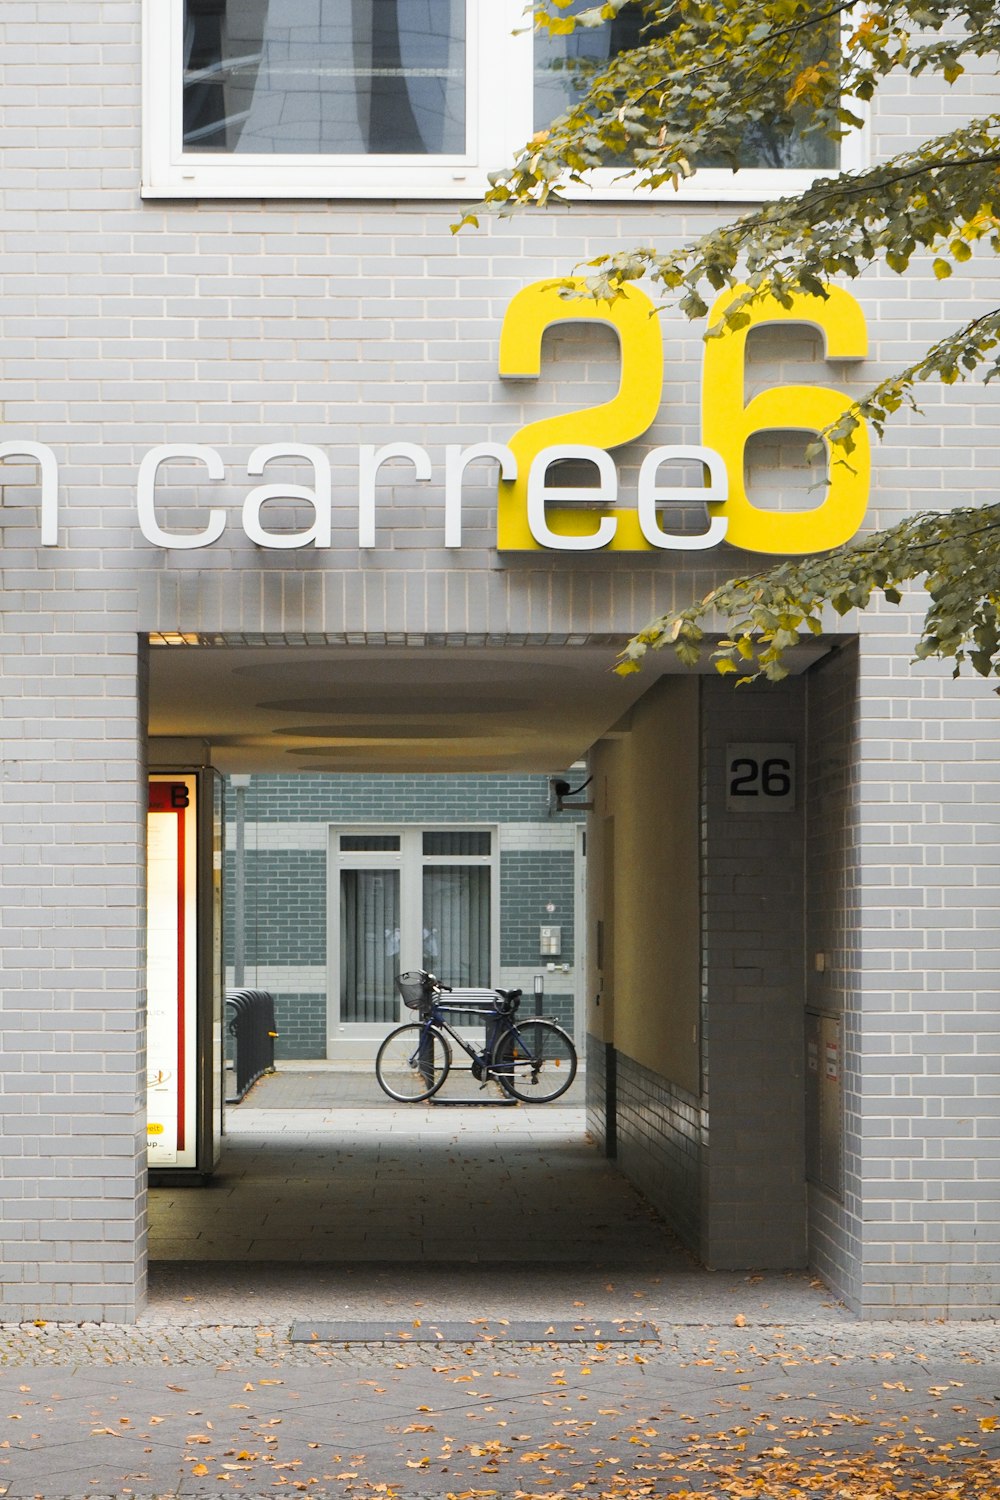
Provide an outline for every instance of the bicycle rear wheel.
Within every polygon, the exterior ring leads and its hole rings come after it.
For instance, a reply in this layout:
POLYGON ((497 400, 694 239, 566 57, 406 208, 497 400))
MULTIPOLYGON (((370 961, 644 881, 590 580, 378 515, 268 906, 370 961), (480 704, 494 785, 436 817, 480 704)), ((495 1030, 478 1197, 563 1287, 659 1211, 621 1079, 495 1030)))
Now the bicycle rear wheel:
POLYGON ((435 1027, 417 1023, 407 1023, 394 1030, 383 1041, 376 1056, 375 1071, 378 1084, 390 1098, 400 1102, 418 1102, 430 1098, 443 1084, 451 1066, 452 1052, 446 1036, 435 1027))
POLYGON ((492 1065, 494 1075, 509 1094, 525 1103, 551 1102, 566 1092, 574 1080, 577 1069, 577 1054, 571 1038, 555 1023, 543 1020, 524 1020, 517 1023, 499 1039, 492 1065))

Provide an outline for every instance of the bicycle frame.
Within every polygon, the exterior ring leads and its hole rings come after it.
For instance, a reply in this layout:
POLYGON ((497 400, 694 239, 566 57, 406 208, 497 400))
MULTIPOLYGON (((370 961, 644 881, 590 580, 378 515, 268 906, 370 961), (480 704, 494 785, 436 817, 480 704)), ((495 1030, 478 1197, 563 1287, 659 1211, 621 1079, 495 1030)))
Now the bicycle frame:
MULTIPOLYGON (((450 1006, 451 1010, 482 1017, 487 1022, 494 1020, 507 1023, 500 1035, 505 1035, 514 1030, 510 1016, 506 1016, 491 1005, 478 1005, 473 1002, 452 1001, 431 1001, 426 1016, 421 1015, 420 1019, 425 1033, 434 1025, 458 1045, 473 1064, 478 1064, 483 1072, 483 1082, 496 1076, 489 1064, 490 1054, 484 1046, 482 1052, 478 1052, 452 1024, 445 1014, 445 1007, 450 1006)), ((494 1037, 492 1050, 496 1049, 498 1037, 494 1037)))
POLYGON ((420 1020, 425 1033, 436 1026, 455 1042, 465 1052, 472 1062, 481 1068, 483 1081, 493 1078, 502 1084, 502 1075, 495 1070, 492 1064, 499 1042, 512 1034, 520 1037, 514 1017, 499 1011, 491 1006, 480 1006, 472 1002, 443 1002, 433 999, 426 1013, 421 1013, 420 1020), (482 1053, 476 1050, 447 1018, 445 1012, 450 1003, 450 1009, 484 1016, 485 1020, 496 1020, 502 1024, 495 1030, 491 1047, 484 1046, 482 1053))

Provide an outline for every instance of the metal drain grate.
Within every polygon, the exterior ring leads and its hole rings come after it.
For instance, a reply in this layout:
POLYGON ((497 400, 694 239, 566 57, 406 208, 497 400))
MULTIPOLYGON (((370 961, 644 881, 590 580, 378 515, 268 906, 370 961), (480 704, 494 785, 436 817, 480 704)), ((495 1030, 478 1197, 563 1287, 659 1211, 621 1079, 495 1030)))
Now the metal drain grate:
POLYGON ((656 1325, 643 1321, 617 1320, 597 1323, 588 1321, 494 1320, 425 1322, 392 1321, 308 1320, 299 1319, 292 1323, 290 1338, 292 1343, 365 1343, 392 1344, 415 1343, 483 1343, 502 1342, 535 1343, 621 1343, 660 1341, 660 1332, 656 1325))

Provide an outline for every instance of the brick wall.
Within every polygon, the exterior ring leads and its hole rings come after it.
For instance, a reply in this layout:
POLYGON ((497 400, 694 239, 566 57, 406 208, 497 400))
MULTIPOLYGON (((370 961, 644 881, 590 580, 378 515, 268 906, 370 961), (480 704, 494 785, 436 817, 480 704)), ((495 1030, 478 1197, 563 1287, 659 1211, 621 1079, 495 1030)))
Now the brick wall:
POLYGON ((574 959, 574 939, 575 875, 574 850, 570 849, 510 851, 502 854, 500 865, 501 899, 501 964, 515 966, 538 963, 541 958, 539 951, 539 927, 544 924, 561 926, 561 943, 560 962, 572 963, 574 959), (546 909, 550 904, 555 908, 551 913, 546 909))
MULTIPOLYGON (((807 884, 805 998, 812 1013, 836 1018, 841 1024, 841 1076, 831 1089, 824 1056, 806 1059, 817 1075, 817 1102, 820 1088, 827 1089, 831 1116, 837 1107, 841 1155, 840 1184, 826 1183, 813 1165, 808 1186, 809 1246, 810 1264, 853 1309, 859 1307, 861 1292, 860 1260, 863 1206, 861 1163, 861 897, 859 860, 857 648, 851 643, 810 672, 808 683, 806 769, 807 786, 805 867, 807 884)), ((817 1136, 834 1126, 818 1112, 806 1127, 817 1136)))
POLYGON ((617 1156, 620 1167, 657 1207, 681 1241, 699 1257, 706 1257, 706 1224, 703 1197, 708 1151, 708 1115, 700 1101, 620 1052, 616 1060, 616 1126, 617 1156))
MULTIPOLYGON (((545 823, 549 820, 549 792, 547 776, 508 774, 501 775, 468 773, 460 776, 433 774, 407 775, 330 775, 254 776, 246 792, 246 818, 255 824, 280 823, 358 824, 394 822, 407 824, 472 822, 545 823)), ((580 818, 581 814, 560 814, 560 827, 580 818)), ((233 797, 226 812, 231 824, 235 815, 233 797)))
POLYGON ((804 751, 805 686, 802 679, 735 689, 724 679, 706 679, 703 688, 703 1059, 702 1103, 710 1122, 702 1253, 713 1267, 798 1266, 806 1263, 803 1110, 803 930, 804 896, 802 763, 804 751), (728 741, 793 744, 800 774, 796 808, 787 812, 732 812, 726 808, 725 749, 728 741))
MULTIPOLYGON (((135 602, 124 585, 108 599, 108 616, 70 627, 74 604, 56 582, 35 575, 33 550, 15 509, 4 524, 4 625, 0 637, 0 666, 5 696, 0 812, 3 852, 0 921, 3 967, 0 1001, 4 1042, 0 1054, 0 1218, 0 1319, 11 1322, 41 1319, 129 1321, 141 1307, 145 1282, 145 928, 142 661, 134 635, 115 623, 135 602)), ((76 595, 75 604, 84 613, 88 601, 76 595)))
MULTIPOLYGON (((701 597, 717 581, 760 564, 737 553, 498 557, 495 548, 495 485, 485 470, 470 474, 463 549, 443 548, 441 467, 446 443, 506 439, 530 420, 602 401, 618 384, 615 339, 566 329, 547 335, 544 379, 507 385, 496 378, 497 336, 508 301, 523 286, 625 243, 678 245, 715 224, 729 208, 672 199, 668 211, 607 201, 487 223, 476 233, 451 236, 454 205, 413 202, 142 202, 140 186, 140 8, 138 0, 100 0, 87 7, 8 0, 0 10, 0 64, 6 111, 0 163, 9 192, 0 229, 3 434, 52 443, 61 464, 60 547, 39 546, 34 468, 5 462, 0 477, 4 763, 0 787, 3 857, 2 1245, 3 1317, 132 1318, 142 1302, 144 1251, 143 705, 139 642, 149 630, 206 634, 217 642, 339 640, 358 645, 409 640, 543 642, 620 638, 666 607, 701 597), (326 448, 334 465, 334 545, 328 554, 262 552, 238 527, 252 448, 283 438, 326 448), (209 486, 175 475, 162 518, 176 529, 203 527, 209 505, 227 513, 224 538, 202 551, 163 553, 143 542, 135 520, 135 482, 141 456, 157 443, 186 440, 214 445, 225 458, 226 478, 209 486), (377 549, 356 548, 356 447, 395 437, 427 444, 436 479, 418 487, 400 470, 379 483, 377 549)), ((1000 1267, 1000 1153, 997 1149, 998 702, 988 689, 909 662, 917 600, 861 619, 856 808, 858 1026, 848 1037, 849 1116, 860 1120, 853 1164, 864 1236, 838 1240, 827 1260, 859 1253, 855 1295, 862 1311, 946 1316, 994 1311, 1000 1267)), ((801 1067, 801 993, 794 1018, 775 909, 748 928, 757 879, 784 867, 747 848, 742 888, 709 893, 708 1088, 713 1124, 712 1188, 735 1229, 752 1166, 792 1215, 791 1155, 767 1155, 778 1121, 794 1119, 793 1070, 801 1067), (770 964, 759 1001, 737 972, 758 938, 770 964), (759 1039, 770 1027, 776 1047, 762 1058, 759 1039)), ((923 415, 900 413, 876 454, 870 526, 931 506, 996 498, 996 388, 972 383, 922 392, 923 415)), ((946 301, 926 261, 904 278, 877 271, 855 287, 869 318, 872 354, 862 367, 834 368, 767 336, 754 356, 752 390, 793 374, 860 393, 953 324, 994 306, 995 261, 978 256, 950 277, 946 301)), ((872 113, 874 155, 995 107, 999 80, 979 66, 946 91, 929 77, 893 85, 872 113)), ((698 442, 703 329, 668 311, 661 322, 668 355, 664 404, 646 438, 620 451, 623 504, 631 504, 640 457, 655 443, 698 442)), ((788 472, 769 503, 804 504, 806 474, 788 472)), ((752 456, 752 482, 773 474, 775 444, 752 456)), ((773 739, 775 725, 751 693, 745 712, 773 739)), ((721 850, 728 836, 709 813, 707 836, 721 850)))
POLYGON ((1000 1123, 1000 1026, 999 863, 1000 703, 987 684, 966 678, 955 683, 946 667, 909 668, 906 642, 916 623, 917 594, 902 613, 875 616, 860 659, 857 848, 860 892, 860 1062, 856 1108, 860 1122, 859 1163, 863 1214, 861 1311, 869 1316, 995 1317, 1000 1263, 1000 1123))
MULTIPOLYGON (((245 958, 248 964, 256 966, 325 965, 327 944, 326 875, 327 858, 324 851, 252 851, 246 858, 245 958)), ((227 906, 225 926, 227 964, 232 962, 232 943, 235 854, 228 852, 224 865, 227 906)))

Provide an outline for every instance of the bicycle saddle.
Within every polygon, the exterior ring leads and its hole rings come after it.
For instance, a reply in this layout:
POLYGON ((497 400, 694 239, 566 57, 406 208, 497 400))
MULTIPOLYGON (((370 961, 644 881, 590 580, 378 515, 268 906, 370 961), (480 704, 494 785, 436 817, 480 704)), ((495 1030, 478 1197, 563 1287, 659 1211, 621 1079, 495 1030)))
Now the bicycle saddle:
POLYGON ((512 989, 508 990, 496 989, 495 993, 499 998, 496 1004, 496 1009, 502 1013, 510 1013, 516 1010, 523 992, 521 989, 512 989))

